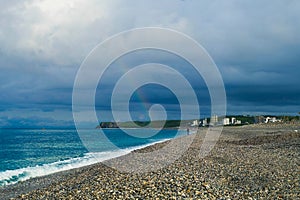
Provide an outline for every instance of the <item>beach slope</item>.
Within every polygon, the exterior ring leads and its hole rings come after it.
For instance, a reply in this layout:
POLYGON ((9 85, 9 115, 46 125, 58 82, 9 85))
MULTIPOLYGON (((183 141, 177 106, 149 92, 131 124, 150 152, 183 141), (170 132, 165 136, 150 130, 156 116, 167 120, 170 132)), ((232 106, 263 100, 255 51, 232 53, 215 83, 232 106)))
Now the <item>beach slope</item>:
MULTIPOLYGON (((13 197, 17 199, 156 199, 250 199, 299 199, 300 195, 299 189, 300 177, 300 126, 288 124, 270 125, 253 125, 237 127, 225 127, 219 141, 209 155, 202 159, 198 157, 205 129, 200 129, 190 147, 180 158, 170 165, 156 171, 138 174, 130 173, 122 173, 101 163, 33 179, 0 189, 1 198, 8 199, 13 197)), ((165 145, 168 141, 144 148, 131 153, 144 152, 150 152, 165 145)), ((114 159, 110 162, 118 162, 118 159, 126 159, 126 156, 114 159)), ((175 140, 183 140, 189 135, 175 140)))

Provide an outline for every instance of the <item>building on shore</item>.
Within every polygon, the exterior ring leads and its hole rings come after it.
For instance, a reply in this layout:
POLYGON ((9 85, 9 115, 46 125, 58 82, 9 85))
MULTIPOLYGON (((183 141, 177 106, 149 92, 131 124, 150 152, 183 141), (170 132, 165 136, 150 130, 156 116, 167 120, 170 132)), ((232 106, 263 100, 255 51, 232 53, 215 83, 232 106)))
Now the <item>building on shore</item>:
POLYGON ((230 125, 230 118, 223 118, 223 125, 230 125))
POLYGON ((208 125, 208 121, 206 117, 205 119, 201 120, 200 126, 201 125, 203 127, 207 126, 208 125))
POLYGON ((217 115, 213 115, 212 117, 211 115, 210 124, 212 126, 214 126, 218 124, 218 116, 217 115))
POLYGON ((255 119, 255 123, 259 124, 264 123, 270 123, 281 122, 282 120, 275 118, 277 117, 267 116, 268 117, 260 116, 256 116, 255 119))
POLYGON ((277 117, 266 117, 265 119, 265 123, 274 123, 278 121, 276 118, 277 117))
POLYGON ((231 123, 233 126, 236 122, 236 119, 237 118, 233 117, 231 119, 231 123))
POLYGON ((265 119, 264 116, 255 116, 254 120, 256 124, 258 124, 265 123, 265 119))
POLYGON ((194 120, 191 125, 191 126, 196 127, 200 126, 199 125, 199 121, 198 120, 194 120))
POLYGON ((242 123, 242 121, 240 120, 236 120, 235 125, 241 125, 242 123))

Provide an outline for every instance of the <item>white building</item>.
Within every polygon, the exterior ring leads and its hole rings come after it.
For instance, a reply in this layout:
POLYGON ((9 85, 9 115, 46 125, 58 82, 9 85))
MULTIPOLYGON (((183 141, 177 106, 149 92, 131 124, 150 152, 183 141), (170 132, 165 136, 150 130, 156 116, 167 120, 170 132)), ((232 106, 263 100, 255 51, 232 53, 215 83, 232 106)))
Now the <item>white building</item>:
POLYGON ((236 118, 232 117, 231 120, 231 124, 235 124, 236 122, 236 118))
POLYGON ((218 116, 217 115, 213 115, 210 120, 210 125, 212 125, 213 126, 218 124, 218 116))
POLYGON ((265 123, 269 123, 269 122, 273 123, 279 121, 275 118, 277 117, 266 117, 265 119, 265 123))
POLYGON ((203 127, 208 125, 207 120, 207 118, 206 118, 202 120, 202 125, 203 127))
POLYGON ((191 126, 199 126, 199 124, 198 120, 195 120, 193 121, 191 126))
POLYGON ((236 120, 235 124, 238 125, 242 124, 241 120, 236 120))
POLYGON ((230 119, 228 118, 223 118, 223 125, 229 125, 230 123, 230 119))

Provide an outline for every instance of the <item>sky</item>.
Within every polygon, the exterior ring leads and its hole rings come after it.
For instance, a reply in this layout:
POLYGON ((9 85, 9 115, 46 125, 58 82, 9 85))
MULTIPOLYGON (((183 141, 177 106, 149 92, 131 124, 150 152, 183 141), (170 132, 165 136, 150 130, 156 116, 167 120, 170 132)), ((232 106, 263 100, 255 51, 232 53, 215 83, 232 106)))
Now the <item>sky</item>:
MULTIPOLYGON (((300 66, 300 2, 296 0, 276 0, 272 1, 250 0, 245 1, 231 0, 222 1, 210 0, 174 0, 152 1, 136 0, 130 1, 106 0, 100 1, 92 0, 88 1, 82 0, 67 1, 49 0, 39 0, 7 1, 1 0, 0 23, 0 127, 73 127, 72 98, 73 86, 77 72, 83 61, 94 47, 113 35, 133 28, 152 27, 159 27, 173 29, 191 37, 204 47, 216 64, 223 78, 227 99, 227 114, 233 114, 258 115, 262 114, 279 115, 296 115, 300 110, 300 66)), ((140 119, 148 119, 144 109, 149 109, 149 103, 156 103, 165 105, 170 113, 169 118, 177 118, 178 102, 167 88, 152 85, 148 87, 140 88, 140 92, 148 95, 146 106, 142 107, 137 98, 133 95, 131 108, 134 116, 140 119)), ((106 98, 112 86, 111 79, 107 78, 105 84, 99 86, 96 95, 96 109, 109 112, 108 102, 106 98)), ((195 88, 198 98, 202 100, 203 115, 209 114, 209 101, 205 88, 201 85, 195 88)), ((156 52, 154 58, 167 65, 183 62, 171 55, 156 52)), ((132 55, 122 61, 116 61, 115 65, 125 62, 127 66, 133 63, 138 59, 148 62, 151 52, 143 52, 142 56, 132 55)), ((87 112, 87 119, 81 119, 81 123, 90 126, 87 112)))

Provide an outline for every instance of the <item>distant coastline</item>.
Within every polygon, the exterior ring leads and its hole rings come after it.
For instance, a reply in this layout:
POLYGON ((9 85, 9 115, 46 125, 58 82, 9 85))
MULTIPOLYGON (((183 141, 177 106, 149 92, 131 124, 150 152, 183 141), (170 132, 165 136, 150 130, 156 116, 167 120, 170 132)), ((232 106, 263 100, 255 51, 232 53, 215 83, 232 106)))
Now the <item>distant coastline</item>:
POLYGON ((233 115, 221 116, 213 115, 210 117, 197 119, 183 120, 168 120, 164 121, 160 120, 150 121, 139 121, 115 122, 111 121, 103 122, 96 126, 97 129, 104 128, 120 128, 118 127, 127 128, 152 128, 175 129, 181 129, 202 127, 215 126, 239 126, 255 124, 278 123, 293 123, 300 120, 300 116, 268 115, 233 115))

